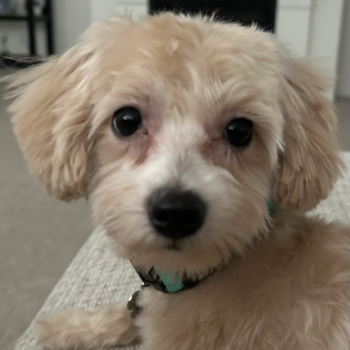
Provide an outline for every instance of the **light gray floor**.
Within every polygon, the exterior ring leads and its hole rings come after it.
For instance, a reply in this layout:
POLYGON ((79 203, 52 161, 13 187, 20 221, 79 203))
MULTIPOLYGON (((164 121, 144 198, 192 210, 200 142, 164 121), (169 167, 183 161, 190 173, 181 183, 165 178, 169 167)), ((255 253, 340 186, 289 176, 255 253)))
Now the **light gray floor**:
POLYGON ((1 98, 0 105, 0 350, 7 350, 19 336, 23 333, 51 290, 91 232, 92 228, 88 207, 83 201, 70 204, 62 203, 47 196, 42 187, 38 185, 28 173, 26 165, 19 150, 11 128, 9 117, 5 110, 7 105, 1 98))
MULTIPOLYGON (((47 196, 39 185, 29 176, 25 163, 19 150, 12 132, 9 117, 5 111, 7 104, 1 100, 0 105, 0 350, 7 350, 15 340, 25 330, 55 284, 86 239, 92 230, 87 205, 83 202, 69 204, 61 203, 47 196)), ((339 138, 342 148, 350 151, 350 100, 338 100, 337 105, 339 120, 339 138)))

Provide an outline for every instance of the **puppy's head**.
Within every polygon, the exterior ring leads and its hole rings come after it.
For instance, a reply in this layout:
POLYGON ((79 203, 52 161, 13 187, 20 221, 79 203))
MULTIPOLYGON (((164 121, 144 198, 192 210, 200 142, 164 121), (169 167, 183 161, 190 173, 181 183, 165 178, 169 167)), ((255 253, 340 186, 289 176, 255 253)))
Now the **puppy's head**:
POLYGON ((332 106, 325 95, 327 84, 314 69, 302 61, 295 59, 268 34, 255 29, 166 14, 156 17, 147 17, 139 25, 122 18, 93 26, 79 44, 62 56, 53 58, 41 66, 14 78, 12 84, 17 99, 10 108, 16 133, 32 172, 46 187, 50 194, 64 200, 81 197, 89 197, 98 221, 104 225, 121 255, 134 261, 135 265, 156 266, 160 269, 193 272, 205 271, 231 256, 232 252, 240 253, 253 238, 265 231, 269 218, 267 202, 271 200, 280 208, 307 211, 327 196, 338 175, 341 164, 336 143, 336 120, 332 106))

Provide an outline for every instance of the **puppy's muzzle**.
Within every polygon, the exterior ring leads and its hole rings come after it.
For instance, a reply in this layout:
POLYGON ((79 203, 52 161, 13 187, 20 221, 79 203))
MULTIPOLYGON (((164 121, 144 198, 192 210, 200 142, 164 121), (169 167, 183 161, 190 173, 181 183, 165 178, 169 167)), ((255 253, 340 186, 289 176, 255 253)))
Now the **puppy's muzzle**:
POLYGON ((157 232, 164 236, 173 240, 179 240, 192 235, 197 232, 204 222, 206 213, 206 206, 203 200, 195 193, 190 191, 162 190, 158 190, 151 196, 149 204, 149 218, 151 223, 157 232))

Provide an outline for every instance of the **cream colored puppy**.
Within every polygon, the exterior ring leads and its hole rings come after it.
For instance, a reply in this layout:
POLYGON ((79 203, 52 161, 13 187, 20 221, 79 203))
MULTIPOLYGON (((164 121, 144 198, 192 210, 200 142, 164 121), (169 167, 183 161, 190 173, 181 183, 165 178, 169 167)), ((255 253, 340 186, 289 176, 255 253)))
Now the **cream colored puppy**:
POLYGON ((319 72, 303 61, 295 58, 269 34, 256 29, 199 18, 163 14, 155 17, 146 17, 138 25, 126 18, 110 20, 93 26, 78 44, 62 56, 50 58, 45 64, 14 77, 11 84, 17 98, 10 108, 15 131, 32 173, 44 184, 50 194, 62 200, 86 197, 90 201, 98 223, 103 224, 121 256, 130 260, 145 279, 150 270, 154 281, 135 298, 131 316, 125 302, 91 312, 73 309, 47 316, 38 322, 38 338, 49 349, 95 349, 140 343, 146 350, 348 350, 350 325, 349 286, 349 229, 337 223, 327 224, 320 219, 306 218, 305 213, 327 197, 342 168, 336 140, 336 119, 331 102, 326 97, 327 84, 319 72))

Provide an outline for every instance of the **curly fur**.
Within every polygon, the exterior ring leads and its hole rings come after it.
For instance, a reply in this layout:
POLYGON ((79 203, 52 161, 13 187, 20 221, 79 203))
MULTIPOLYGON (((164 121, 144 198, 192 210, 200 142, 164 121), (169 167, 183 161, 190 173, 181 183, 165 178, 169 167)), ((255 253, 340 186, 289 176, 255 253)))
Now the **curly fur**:
POLYGON ((234 24, 219 23, 209 19, 164 14, 154 17, 146 17, 137 25, 127 18, 114 19, 92 26, 76 46, 62 56, 52 58, 40 66, 11 78, 12 96, 17 97, 11 108, 15 133, 32 172, 50 193, 63 201, 86 196, 91 203, 97 222, 102 223, 114 241, 117 253, 139 265, 197 277, 224 262, 226 266, 195 288, 180 294, 166 295, 150 289, 143 292, 141 298, 142 314, 133 322, 122 304, 90 312, 72 309, 39 320, 37 334, 43 345, 49 349, 96 348, 131 344, 140 340, 146 350, 197 350, 201 349, 272 350, 347 350, 350 344, 349 265, 349 229, 337 223, 326 224, 322 220, 307 218, 305 213, 327 197, 342 168, 336 137, 336 117, 331 103, 325 95, 328 85, 322 74, 305 61, 295 58, 268 33, 234 24), (145 204, 153 191, 165 186, 176 186, 198 192, 208 205, 206 221, 197 234, 180 242, 178 251, 167 250, 168 241, 155 233, 148 221, 145 204), (143 126, 131 138, 119 138, 112 131, 110 125, 113 112, 124 106, 137 106, 143 117, 143 126), (243 150, 232 148, 223 137, 223 130, 233 117, 248 117, 254 124, 253 142, 243 150), (274 219, 269 218, 266 202, 272 198, 278 209, 274 219))

